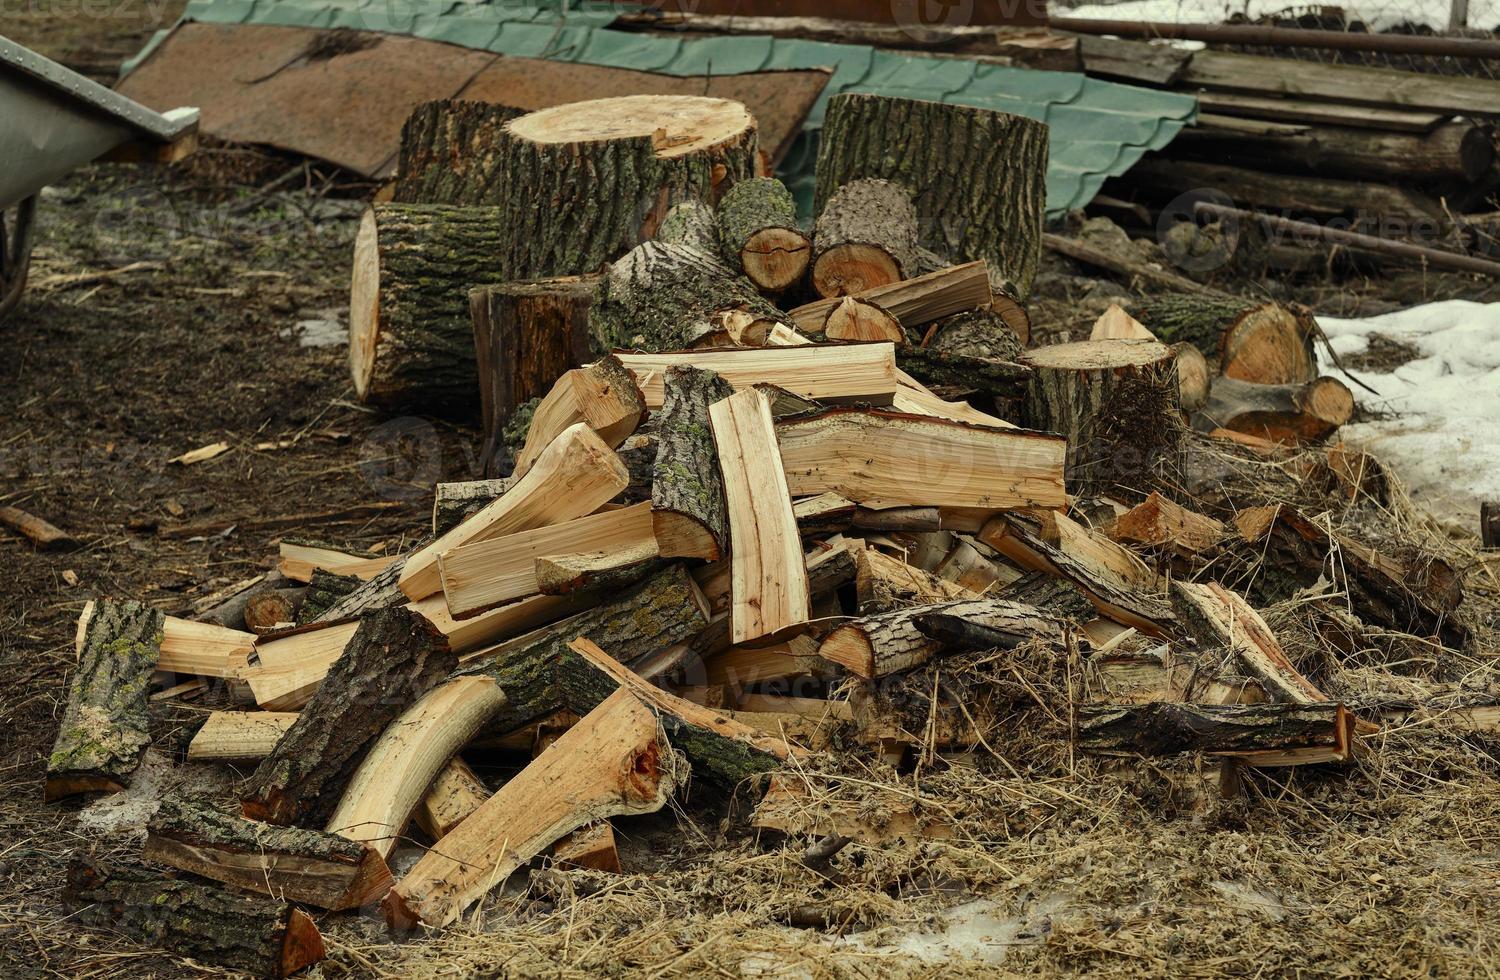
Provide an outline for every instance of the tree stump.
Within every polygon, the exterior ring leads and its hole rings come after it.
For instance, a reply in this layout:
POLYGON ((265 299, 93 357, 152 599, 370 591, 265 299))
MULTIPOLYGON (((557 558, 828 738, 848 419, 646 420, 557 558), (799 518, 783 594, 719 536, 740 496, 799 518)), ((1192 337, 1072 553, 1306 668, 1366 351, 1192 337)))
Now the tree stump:
POLYGON ((505 282, 497 256, 511 235, 502 209, 407 204, 376 204, 366 211, 356 235, 351 283, 349 364, 359 400, 385 408, 423 408, 456 412, 472 410, 478 381, 466 287, 505 282))
POLYGON ((1068 443, 1066 475, 1071 493, 1080 496, 1121 489, 1145 495, 1158 480, 1169 479, 1180 470, 1184 434, 1173 351, 1163 344, 1144 340, 1081 341, 1028 350, 1021 360, 1033 369, 1026 397, 1025 415, 1028 426, 1064 435, 1068 443))
POLYGON ((50 802, 84 792, 118 792, 128 786, 150 742, 147 713, 149 685, 160 655, 165 619, 162 613, 137 602, 116 603, 101 599, 88 607, 81 623, 78 663, 70 683, 68 702, 48 764, 43 797, 50 802))
POLYGON ((416 106, 403 125, 394 200, 403 203, 427 203, 461 205, 498 205, 500 178, 499 157, 495 151, 504 124, 526 113, 522 110, 494 103, 454 100, 436 100, 416 106))
POLYGON ((590 360, 588 315, 598 281, 598 276, 556 278, 479 287, 469 292, 484 439, 481 462, 485 472, 491 472, 501 447, 504 430, 516 407, 534 398, 545 396, 564 373, 590 360))
POLYGON ((812 282, 818 293, 825 298, 852 295, 919 275, 917 210, 907 188, 887 180, 863 179, 844 184, 831 194, 816 221, 812 258, 812 282))
POLYGON ((817 171, 817 200, 821 208, 843 184, 865 178, 882 178, 904 185, 912 194, 923 223, 919 229, 921 244, 953 261, 988 260, 993 275, 1016 301, 1026 300, 1040 260, 1048 148, 1048 127, 1043 123, 1015 115, 978 108, 864 94, 844 94, 830 99, 821 138, 817 171))
POLYGON ((531 113, 505 124, 496 149, 503 187, 497 199, 505 214, 506 237, 495 252, 499 268, 512 280, 595 272, 653 236, 672 206, 687 199, 713 203, 731 184, 755 175, 758 144, 754 120, 742 104, 724 99, 682 96, 633 96, 567 104, 531 113))
POLYGON ((802 280, 810 260, 811 244, 805 234, 798 229, 795 202, 786 187, 775 178, 755 178, 737 183, 724 195, 717 212, 721 253, 730 267, 742 273, 764 291, 778 294, 802 280))

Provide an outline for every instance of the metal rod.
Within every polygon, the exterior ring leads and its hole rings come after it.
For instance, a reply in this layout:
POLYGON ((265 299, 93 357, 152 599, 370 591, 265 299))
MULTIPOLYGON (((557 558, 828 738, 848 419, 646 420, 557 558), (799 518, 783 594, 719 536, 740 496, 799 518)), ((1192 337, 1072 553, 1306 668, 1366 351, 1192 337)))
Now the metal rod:
POLYGON ((1446 57, 1500 59, 1500 41, 1471 38, 1459 38, 1286 28, 1252 25, 1188 24, 1052 17, 1048 24, 1053 29, 1091 35, 1115 35, 1123 37, 1157 38, 1255 46, 1303 47, 1446 57))
POLYGON ((1217 217, 1257 221, 1275 230, 1368 251, 1423 261, 1432 266, 1500 278, 1500 264, 1473 256, 1469 256, 1290 219, 1275 215, 1229 207, 1208 202, 1197 202, 1194 212, 1217 217))

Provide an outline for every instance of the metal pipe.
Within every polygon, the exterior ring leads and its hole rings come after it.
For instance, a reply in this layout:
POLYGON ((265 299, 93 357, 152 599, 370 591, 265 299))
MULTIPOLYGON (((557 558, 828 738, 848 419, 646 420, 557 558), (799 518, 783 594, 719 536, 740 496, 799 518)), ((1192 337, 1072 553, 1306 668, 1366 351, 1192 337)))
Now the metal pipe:
POLYGON ((1122 37, 1155 38, 1270 47, 1302 47, 1444 57, 1500 59, 1500 41, 1494 40, 1286 28, 1243 24, 1188 24, 1052 17, 1048 24, 1053 29, 1089 35, 1114 35, 1122 37))

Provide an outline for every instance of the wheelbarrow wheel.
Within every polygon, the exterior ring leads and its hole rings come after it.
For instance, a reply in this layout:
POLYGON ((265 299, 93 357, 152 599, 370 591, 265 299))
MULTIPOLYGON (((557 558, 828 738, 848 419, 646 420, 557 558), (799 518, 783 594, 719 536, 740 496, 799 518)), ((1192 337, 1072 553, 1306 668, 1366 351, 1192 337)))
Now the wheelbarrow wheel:
POLYGON ((12 209, 0 211, 0 319, 4 318, 18 303, 25 286, 29 264, 36 207, 36 196, 22 201, 12 209))

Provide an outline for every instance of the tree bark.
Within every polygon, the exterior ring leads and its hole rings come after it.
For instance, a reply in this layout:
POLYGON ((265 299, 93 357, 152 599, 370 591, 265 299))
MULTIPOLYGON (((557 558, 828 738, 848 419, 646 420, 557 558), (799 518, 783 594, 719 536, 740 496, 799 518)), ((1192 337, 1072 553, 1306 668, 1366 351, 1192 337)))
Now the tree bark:
MULTIPOLYGON (((336 601, 310 621, 314 623, 331 623, 357 618, 369 613, 405 603, 407 598, 398 585, 406 560, 404 555, 355 589, 336 601)), ((419 549, 429 542, 424 540, 416 543, 415 548, 419 549)))
POLYGON ((718 235, 721 254, 728 265, 766 292, 779 293, 800 282, 804 276, 811 256, 811 243, 797 225, 796 207, 791 192, 776 178, 754 178, 738 182, 726 192, 717 210, 718 235))
POLYGON ((1225 377, 1217 380, 1210 390, 1208 401, 1194 418, 1195 427, 1204 432, 1220 428, 1282 443, 1315 442, 1329 437, 1353 417, 1354 401, 1352 393, 1343 383, 1332 377, 1325 377, 1303 384, 1256 384, 1225 377))
POLYGON ((937 348, 906 345, 896 349, 898 366, 924 385, 952 387, 984 393, 1001 403, 1018 402, 1023 399, 1032 379, 1032 372, 1024 363, 958 353, 937 348))
POLYGON ((70 865, 62 896, 64 904, 75 912, 75 921, 118 929, 154 946, 260 977, 285 978, 325 957, 324 944, 315 924, 305 913, 284 902, 272 902, 165 876, 135 865, 105 863, 89 858, 75 858, 70 865))
POLYGON ((294 724, 252 776, 242 798, 244 815, 271 823, 307 826, 325 824, 341 793, 371 745, 397 716, 456 667, 456 660, 443 636, 420 615, 401 606, 364 616, 356 632, 294 724))
POLYGON ((505 493, 515 481, 508 477, 500 479, 490 479, 436 484, 432 526, 434 536, 441 536, 505 493))
POLYGON ((657 449, 652 488, 652 521, 662 557, 692 557, 716 562, 729 552, 728 523, 723 484, 709 418, 709 405, 733 396, 734 388, 715 373, 686 366, 674 366, 666 371, 664 403, 656 425, 657 449))
POLYGON ((483 442, 481 464, 485 472, 493 472, 501 449, 505 428, 517 406, 546 394, 564 373, 588 361, 593 354, 589 343, 588 314, 598 281, 597 276, 572 276, 523 282, 514 282, 476 288, 468 294, 477 367, 483 442))
POLYGON ((1046 642, 1060 650, 1064 648, 1063 623, 1033 607, 998 599, 966 599, 951 602, 914 606, 866 617, 840 626, 825 638, 818 655, 843 666, 858 677, 877 678, 925 664, 943 649, 1009 647, 1035 640, 1046 642))
POLYGON ((1068 440, 1067 481, 1074 493, 1081 496, 1123 490, 1143 495, 1158 481, 1172 481, 1180 472, 1184 430, 1175 371, 1175 358, 1170 349, 1156 342, 1115 340, 1066 344, 1028 350, 1022 361, 1032 369, 1024 416, 1029 427, 1064 435, 1068 440))
POLYGON ((457 100, 436 100, 418 105, 407 118, 402 129, 394 200, 398 202, 462 205, 495 205, 500 203, 500 159, 496 150, 505 123, 526 113, 522 110, 493 103, 457 100))
POLYGON ((713 207, 701 201, 689 200, 676 205, 669 210, 653 238, 660 243, 685 245, 710 253, 717 252, 720 244, 716 213, 713 207))
POLYGON ((652 542, 634 547, 604 551, 545 556, 535 558, 535 576, 539 592, 544 595, 564 595, 585 590, 603 594, 612 594, 636 584, 665 567, 665 561, 660 557, 657 542, 652 542))
POLYGON ((121 791, 128 786, 150 742, 147 712, 150 685, 163 642, 165 618, 161 612, 134 601, 119 603, 99 599, 86 610, 77 664, 69 688, 68 702, 47 766, 44 798, 50 802, 81 793, 121 791))
POLYGON ((904 185, 912 192, 918 213, 922 215, 921 244, 954 261, 986 259, 992 272, 1018 300, 1026 300, 1039 263, 1044 214, 1048 143, 1047 126, 1031 119, 985 109, 863 94, 845 94, 830 99, 822 132, 817 169, 817 199, 821 206, 845 183, 865 178, 882 178, 904 185))
POLYGON ((812 256, 812 282, 818 293, 825 298, 853 295, 916 276, 919 272, 917 211, 907 186, 882 179, 860 179, 838 186, 822 207, 815 226, 812 256))
POLYGON ((1331 702, 1308 704, 1201 705, 1166 702, 1151 702, 1131 705, 1080 705, 1077 709, 1075 743, 1083 749, 1107 752, 1132 752, 1156 756, 1198 751, 1235 755, 1315 749, 1335 754, 1347 753, 1346 713, 1341 705, 1331 702))
POLYGON ((921 341, 921 348, 956 356, 1015 362, 1019 361, 1025 345, 1003 313, 990 309, 976 309, 949 317, 932 324, 921 341))
POLYGON ((1318 331, 1315 319, 1305 309, 1272 303, 1255 303, 1231 297, 1218 298, 1195 295, 1169 294, 1138 304, 1134 315, 1165 343, 1189 343, 1196 347, 1222 376, 1264 384, 1306 383, 1318 377, 1315 343, 1318 331))
POLYGON ((1481 540, 1483 547, 1488 548, 1500 547, 1500 501, 1482 501, 1480 511, 1481 540))
POLYGON ((1283 133, 1235 133, 1209 126, 1195 127, 1173 150, 1175 154, 1196 157, 1215 162, 1231 159, 1254 159, 1261 169, 1381 180, 1426 181, 1451 179, 1471 183, 1488 171, 1495 160, 1495 151, 1485 130, 1469 122, 1448 122, 1425 134, 1398 133, 1379 130, 1310 125, 1290 127, 1283 133))
POLYGON ((342 601, 362 587, 364 582, 356 576, 334 574, 321 569, 314 569, 310 582, 304 594, 297 618, 298 625, 305 625, 316 621, 336 604, 342 601))
POLYGON ((479 375, 475 367, 474 336, 465 289, 470 287, 501 283, 510 279, 500 266, 499 251, 512 236, 502 209, 440 205, 376 204, 366 211, 356 237, 351 287, 349 363, 357 394, 362 401, 384 408, 425 408, 460 413, 473 410, 479 375))

